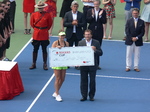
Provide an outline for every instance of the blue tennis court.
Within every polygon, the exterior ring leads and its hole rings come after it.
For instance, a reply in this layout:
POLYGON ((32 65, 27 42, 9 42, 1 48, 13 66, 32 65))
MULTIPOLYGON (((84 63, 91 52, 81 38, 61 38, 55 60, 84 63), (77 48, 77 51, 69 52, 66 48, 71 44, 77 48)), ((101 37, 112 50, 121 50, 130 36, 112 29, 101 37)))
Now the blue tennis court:
MULTIPOLYGON (((102 69, 97 71, 96 83, 97 87, 96 92, 95 99, 94 103, 88 100, 84 102, 80 102, 81 95, 80 92, 80 71, 75 69, 72 67, 67 70, 66 79, 60 91, 60 95, 63 97, 63 102, 57 102, 52 96, 54 89, 54 77, 52 68, 47 71, 43 70, 43 66, 41 48, 39 52, 37 64, 37 69, 33 70, 28 70, 32 62, 32 46, 29 42, 25 48, 14 60, 18 62, 20 72, 22 79, 24 85, 25 91, 18 96, 14 97, 12 100, 8 100, 0 101, 0 112, 150 112, 150 62, 149 58, 150 54, 150 43, 144 43, 144 45, 141 49, 141 53, 140 64, 139 68, 141 71, 136 73, 133 69, 129 72, 125 72, 125 65, 126 47, 123 41, 110 41, 104 40, 102 47, 104 54, 101 58, 100 62, 102 69)), ((51 37, 51 45, 58 37, 51 37)))

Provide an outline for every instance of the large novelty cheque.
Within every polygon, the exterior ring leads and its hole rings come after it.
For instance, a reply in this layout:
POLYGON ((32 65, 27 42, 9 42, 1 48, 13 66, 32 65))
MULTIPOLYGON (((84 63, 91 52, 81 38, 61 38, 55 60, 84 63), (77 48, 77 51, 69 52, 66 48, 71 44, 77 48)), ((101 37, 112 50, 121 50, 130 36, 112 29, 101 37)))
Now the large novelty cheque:
POLYGON ((94 52, 92 48, 87 46, 82 46, 84 47, 64 47, 60 49, 56 48, 49 48, 49 53, 50 67, 56 67, 71 66, 90 66, 94 65, 94 52))

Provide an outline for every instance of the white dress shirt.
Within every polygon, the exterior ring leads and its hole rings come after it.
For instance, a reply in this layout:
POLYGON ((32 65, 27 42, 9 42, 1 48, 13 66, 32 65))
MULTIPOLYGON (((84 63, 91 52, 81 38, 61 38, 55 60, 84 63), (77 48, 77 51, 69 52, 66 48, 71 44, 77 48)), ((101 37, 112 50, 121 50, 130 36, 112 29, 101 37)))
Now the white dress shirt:
POLYGON ((89 41, 86 40, 86 46, 91 46, 92 40, 92 39, 89 41))
MULTIPOLYGON (((75 13, 72 12, 73 20, 77 20, 77 12, 75 13)), ((76 33, 76 26, 74 24, 73 29, 73 33, 76 33)))

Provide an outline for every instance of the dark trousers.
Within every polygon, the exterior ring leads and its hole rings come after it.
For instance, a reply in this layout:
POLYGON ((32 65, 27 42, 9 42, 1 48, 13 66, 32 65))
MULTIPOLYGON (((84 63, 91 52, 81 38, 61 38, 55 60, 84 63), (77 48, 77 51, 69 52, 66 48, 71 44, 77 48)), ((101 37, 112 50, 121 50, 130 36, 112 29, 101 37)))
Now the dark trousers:
POLYGON ((90 70, 88 66, 85 70, 84 67, 80 67, 81 80, 80 85, 81 94, 83 98, 87 98, 88 94, 90 98, 93 98, 95 95, 96 87, 96 83, 95 79, 96 75, 96 70, 90 70), (89 80, 90 80, 89 84, 88 83, 88 74, 89 76, 89 80), (89 95, 88 92, 88 85, 89 85, 89 90, 90 89, 89 91, 89 95))
MULTIPOLYGON (((83 8, 83 12, 85 20, 86 20, 87 13, 89 9, 93 8, 94 7, 84 6, 83 8)), ((87 21, 85 21, 85 27, 84 25, 83 30, 84 32, 87 28, 87 21)))
POLYGON ((78 42, 82 39, 78 39, 76 35, 76 33, 73 33, 70 39, 67 39, 67 42, 70 44, 68 45, 72 47, 74 44, 75 42, 75 46, 78 46, 78 42))
POLYGON ((14 0, 13 2, 9 2, 11 3, 10 6, 10 20, 12 23, 13 31, 15 26, 14 24, 15 18, 16 6, 16 2, 14 0))
POLYGON ((43 40, 41 41, 37 40, 33 40, 32 42, 33 48, 34 46, 33 53, 38 53, 39 48, 41 45, 42 49, 42 52, 45 54, 47 54, 47 47, 50 43, 49 40, 43 40))

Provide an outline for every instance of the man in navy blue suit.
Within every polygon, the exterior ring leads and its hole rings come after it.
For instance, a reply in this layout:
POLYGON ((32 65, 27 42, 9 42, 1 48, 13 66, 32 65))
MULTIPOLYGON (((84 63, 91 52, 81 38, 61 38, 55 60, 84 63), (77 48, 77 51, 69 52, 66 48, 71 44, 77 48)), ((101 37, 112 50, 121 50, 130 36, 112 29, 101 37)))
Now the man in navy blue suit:
MULTIPOLYGON (((127 20, 131 18, 132 16, 132 9, 137 8, 140 10, 140 6, 141 0, 124 0, 126 3, 124 10, 125 8, 125 25, 127 21, 127 20)), ((126 33, 125 36, 123 40, 127 39, 126 38, 126 33)))
POLYGON ((126 58, 126 70, 127 72, 130 71, 132 63, 132 55, 134 52, 134 70, 138 72, 140 71, 138 67, 139 66, 140 50, 141 47, 139 47, 143 45, 143 41, 142 37, 143 37, 145 32, 145 28, 144 21, 139 18, 138 19, 139 13, 139 9, 135 8, 132 11, 132 15, 133 17, 128 20, 126 24, 126 28, 125 29, 127 37, 126 38, 125 44, 127 45, 126 58))

